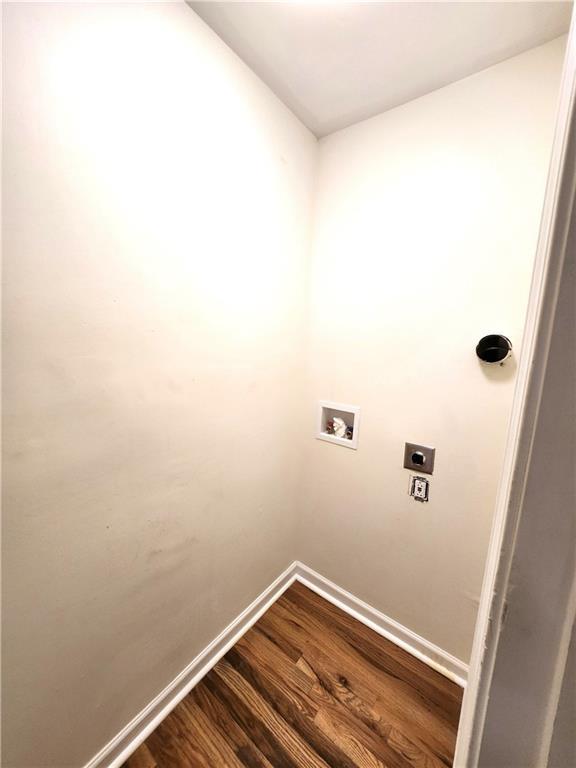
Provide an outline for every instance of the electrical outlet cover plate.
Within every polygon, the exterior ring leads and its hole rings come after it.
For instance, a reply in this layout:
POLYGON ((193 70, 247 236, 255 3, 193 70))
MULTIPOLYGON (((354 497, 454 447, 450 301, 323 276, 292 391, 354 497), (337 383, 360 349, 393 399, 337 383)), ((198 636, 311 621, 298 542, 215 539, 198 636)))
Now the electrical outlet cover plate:
POLYGON ((405 443, 404 460, 404 468, 420 473, 433 474, 435 458, 435 449, 430 447, 417 444, 405 443))
POLYGON ((429 499, 429 481, 426 477, 412 476, 410 484, 410 495, 416 500, 422 502, 427 502, 429 499))

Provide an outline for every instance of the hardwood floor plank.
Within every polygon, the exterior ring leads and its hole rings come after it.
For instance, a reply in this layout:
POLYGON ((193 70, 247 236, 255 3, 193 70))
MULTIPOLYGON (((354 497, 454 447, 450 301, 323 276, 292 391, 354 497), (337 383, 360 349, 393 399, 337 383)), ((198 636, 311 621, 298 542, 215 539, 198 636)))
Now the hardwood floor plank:
MULTIPOLYGON (((392 727, 416 744, 420 743, 428 745, 432 754, 449 765, 453 757, 455 730, 446 720, 436 715, 431 706, 420 694, 394 677, 367 663, 348 642, 326 631, 325 627, 299 606, 291 602, 286 594, 273 606, 274 620, 277 626, 291 638, 291 642, 301 648, 304 658, 309 662, 307 655, 316 654, 316 663, 322 658, 338 660, 339 669, 360 698, 374 705, 379 698, 378 718, 392 727)), ((326 667, 321 683, 326 686, 330 683, 330 673, 326 667)))
POLYGON ((287 656, 294 662, 297 662, 301 655, 301 650, 291 643, 281 630, 275 624, 273 615, 268 612, 258 621, 256 626, 258 630, 267 637, 272 642, 287 656))
POLYGON ((318 678, 320 685, 359 719, 374 731, 396 752, 407 762, 413 765, 419 765, 427 762, 436 768, 443 768, 447 765, 451 765, 451 756, 445 754, 448 748, 444 742, 438 742, 435 736, 423 731, 416 719, 406 715, 405 711, 400 712, 382 704, 376 691, 372 688, 370 680, 358 675, 358 671, 346 664, 336 663, 311 644, 304 652, 303 659, 318 678), (408 748, 398 750, 400 743, 408 748))
POLYGON ((189 696, 181 702, 182 709, 188 717, 188 731, 192 740, 206 757, 210 765, 222 765, 228 768, 244 768, 242 763, 221 733, 218 727, 189 696))
POLYGON ((275 768, 256 746, 232 716, 228 709, 214 695, 202 681, 189 695, 192 699, 216 725, 221 733, 235 753, 241 763, 249 768, 275 768))
POLYGON ((358 739, 357 734, 349 729, 342 729, 341 722, 336 721, 327 710, 321 709, 315 719, 315 723, 319 729, 330 737, 336 745, 343 750, 358 768, 389 768, 390 763, 386 763, 380 760, 358 739))
POLYGON ((429 702, 417 691, 393 675, 383 672, 375 666, 367 663, 351 644, 336 635, 327 632, 324 625, 299 605, 290 602, 286 594, 273 606, 277 613, 282 615, 284 622, 289 622, 291 631, 297 628, 309 638, 303 649, 309 653, 313 649, 329 658, 337 658, 340 666, 346 665, 347 676, 353 675, 357 687, 362 686, 364 699, 370 693, 388 707, 391 715, 402 720, 413 723, 426 732, 432 732, 439 739, 444 740, 448 744, 454 741, 453 727, 443 718, 439 717, 429 702))
POLYGON ((420 661, 343 612, 303 586, 295 582, 182 701, 125 763, 123 768, 451 768, 462 694, 461 689, 420 661))
POLYGON ((291 658, 285 655, 284 650, 279 647, 258 627, 254 627, 239 640, 233 650, 240 650, 245 649, 248 656, 253 656, 255 662, 264 669, 271 669, 292 688, 307 693, 312 685, 308 676, 299 669, 291 658))
MULTIPOLYGON (((302 729, 302 734, 330 765, 335 765, 334 741, 328 733, 322 742, 317 741, 320 733, 312 737, 306 735, 309 725, 306 721, 302 722, 298 715, 305 715, 316 723, 319 710, 329 711, 340 724, 340 728, 349 731, 353 730, 360 739, 360 743, 365 750, 375 752, 387 765, 400 767, 407 765, 402 756, 389 749, 382 739, 374 739, 372 731, 375 723, 354 721, 346 710, 314 673, 298 668, 299 676, 295 678, 294 670, 287 669, 280 658, 281 652, 260 632, 256 631, 245 637, 242 642, 237 644, 234 653, 239 655, 252 676, 257 679, 256 685, 264 691, 268 691, 272 704, 281 712, 285 719, 294 718, 293 725, 295 729, 302 729), (296 697, 294 710, 281 710, 284 705, 283 697, 289 701, 291 696, 296 697), (306 680, 303 685, 302 678, 306 680)), ((344 752, 339 754, 339 759, 349 763, 348 753, 344 752)))
POLYGON ((214 670, 220 679, 224 681, 227 686, 250 710, 270 733, 274 734, 275 739, 281 743, 284 752, 290 756, 296 765, 302 768, 329 768, 328 764, 318 756, 265 700, 261 695, 256 692, 228 661, 220 661, 214 670))
POLYGON ((179 766, 187 766, 191 768, 211 768, 211 764, 206 756, 196 743, 190 728, 189 718, 184 713, 182 708, 178 705, 168 716, 150 735, 146 741, 147 746, 160 768, 175 768, 179 766))
POLYGON ((269 703, 273 708, 277 708, 277 697, 281 695, 292 707, 312 721, 318 709, 307 695, 314 683, 295 664, 289 661, 289 665, 279 662, 276 670, 274 666, 274 657, 269 648, 261 649, 261 643, 270 643, 264 636, 253 635, 248 643, 236 646, 227 658, 234 667, 249 681, 254 681, 252 685, 269 703))
POLYGON ((461 687, 404 650, 334 606, 300 583, 295 582, 287 592, 286 597, 302 606, 324 624, 327 630, 338 635, 352 644, 356 651, 370 663, 384 672, 394 676, 411 686, 430 702, 436 704, 439 710, 453 726, 457 726, 462 700, 463 692, 461 687))
POLYGON ((307 694, 297 688, 285 685, 282 677, 277 677, 268 669, 263 669, 251 654, 243 655, 242 649, 234 649, 229 659, 234 666, 268 702, 276 711, 323 760, 332 768, 355 768, 355 764, 335 744, 332 739, 326 737, 324 733, 316 727, 314 720, 318 712, 318 707, 307 694))
POLYGON ((286 754, 282 741, 277 738, 260 719, 252 713, 250 708, 239 698, 213 670, 205 679, 206 685, 214 695, 229 711, 250 739, 275 768, 296 768, 297 764, 289 753, 286 754))
POLYGON ((131 756, 130 756, 125 764, 125 768, 157 768, 157 763, 144 742, 131 756))

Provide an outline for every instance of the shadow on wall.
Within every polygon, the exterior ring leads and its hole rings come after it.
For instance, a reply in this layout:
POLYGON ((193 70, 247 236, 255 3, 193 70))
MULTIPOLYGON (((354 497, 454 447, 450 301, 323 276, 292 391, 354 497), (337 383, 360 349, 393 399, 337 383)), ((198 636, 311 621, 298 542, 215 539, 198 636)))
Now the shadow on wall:
POLYGON ((490 381, 496 382, 509 381, 515 377, 517 368, 517 362, 516 357, 513 355, 502 364, 495 364, 485 363, 479 360, 478 359, 478 364, 481 369, 484 376, 490 381))

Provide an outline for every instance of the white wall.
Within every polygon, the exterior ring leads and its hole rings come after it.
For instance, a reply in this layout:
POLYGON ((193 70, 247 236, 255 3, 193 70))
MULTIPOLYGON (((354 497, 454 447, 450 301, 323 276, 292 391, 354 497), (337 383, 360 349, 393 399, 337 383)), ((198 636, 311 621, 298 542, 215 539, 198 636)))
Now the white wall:
POLYGON ((295 557, 293 514, 297 456, 294 424, 302 401, 301 388, 305 263, 316 142, 309 132, 184 4, 5 4, 4 246, 6 283, 4 579, 4 766, 80 766, 105 744, 295 557))
POLYGON ((481 366, 475 355, 475 344, 485 333, 504 332, 519 350, 547 171, 565 40, 561 38, 321 141, 311 281, 308 405, 309 433, 314 430, 317 400, 326 399, 359 405, 362 410, 358 452, 317 441, 308 441, 301 501, 301 560, 461 660, 468 660, 514 382, 515 362, 497 369, 481 366), (409 472, 402 467, 404 441, 436 446, 436 463, 429 504, 418 503, 407 496, 409 472))

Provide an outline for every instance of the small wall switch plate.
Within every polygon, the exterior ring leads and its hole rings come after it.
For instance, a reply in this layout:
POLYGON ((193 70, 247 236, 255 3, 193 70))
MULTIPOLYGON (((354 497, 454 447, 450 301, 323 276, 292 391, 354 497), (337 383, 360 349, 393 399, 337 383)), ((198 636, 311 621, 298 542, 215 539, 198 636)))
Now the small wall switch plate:
POLYGON ((417 444, 405 443, 404 460, 404 467, 413 471, 428 474, 433 474, 435 455, 435 449, 433 448, 417 444))
POLYGON ((416 500, 422 502, 428 502, 429 498, 429 481, 426 477, 412 476, 410 483, 410 495, 416 500))

